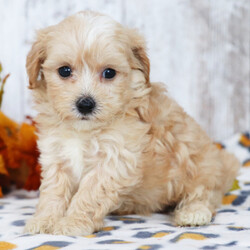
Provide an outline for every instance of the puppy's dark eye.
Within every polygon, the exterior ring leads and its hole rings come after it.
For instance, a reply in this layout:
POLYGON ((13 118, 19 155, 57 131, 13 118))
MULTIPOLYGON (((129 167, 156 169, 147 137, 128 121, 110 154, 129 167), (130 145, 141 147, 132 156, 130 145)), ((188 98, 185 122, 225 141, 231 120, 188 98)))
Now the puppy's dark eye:
POLYGON ((72 72, 71 68, 68 66, 63 66, 59 68, 58 71, 59 75, 64 78, 70 77, 72 72))
POLYGON ((102 77, 106 79, 111 79, 115 77, 116 73, 116 71, 114 69, 108 68, 106 69, 102 72, 102 77))

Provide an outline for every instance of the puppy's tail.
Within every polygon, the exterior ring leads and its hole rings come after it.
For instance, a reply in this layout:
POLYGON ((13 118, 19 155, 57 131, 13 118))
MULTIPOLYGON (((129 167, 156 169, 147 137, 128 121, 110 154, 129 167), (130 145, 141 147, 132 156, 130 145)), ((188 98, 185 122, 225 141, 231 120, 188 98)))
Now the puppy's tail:
POLYGON ((220 150, 220 155, 223 166, 223 170, 222 168, 224 179, 223 178, 224 186, 224 193, 228 192, 232 187, 233 182, 237 176, 239 172, 241 165, 238 159, 232 154, 223 149, 220 150))

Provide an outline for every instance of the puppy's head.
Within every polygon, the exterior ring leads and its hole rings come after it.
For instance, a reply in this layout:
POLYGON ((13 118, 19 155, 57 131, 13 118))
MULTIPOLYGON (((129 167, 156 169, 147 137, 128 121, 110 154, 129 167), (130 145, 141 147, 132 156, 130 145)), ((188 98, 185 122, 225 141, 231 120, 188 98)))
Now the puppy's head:
POLYGON ((133 100, 140 98, 149 86, 149 61, 145 49, 144 39, 134 30, 127 29, 108 17, 94 12, 81 12, 66 19, 57 25, 49 27, 39 31, 37 35, 37 39, 27 57, 27 71, 29 78, 29 87, 35 91, 42 88, 46 93, 47 100, 50 104, 56 114, 64 121, 69 121, 79 127, 89 127, 107 122, 124 113, 133 100))

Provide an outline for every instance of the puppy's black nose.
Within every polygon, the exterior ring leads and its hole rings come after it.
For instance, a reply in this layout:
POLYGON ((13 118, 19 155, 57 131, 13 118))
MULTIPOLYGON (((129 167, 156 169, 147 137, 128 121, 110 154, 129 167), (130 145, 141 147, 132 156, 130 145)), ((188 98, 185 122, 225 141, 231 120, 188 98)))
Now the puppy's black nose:
POLYGON ((76 106, 78 110, 81 114, 86 115, 92 113, 96 105, 96 104, 93 98, 91 97, 82 97, 84 98, 79 98, 77 102, 76 101, 76 106))

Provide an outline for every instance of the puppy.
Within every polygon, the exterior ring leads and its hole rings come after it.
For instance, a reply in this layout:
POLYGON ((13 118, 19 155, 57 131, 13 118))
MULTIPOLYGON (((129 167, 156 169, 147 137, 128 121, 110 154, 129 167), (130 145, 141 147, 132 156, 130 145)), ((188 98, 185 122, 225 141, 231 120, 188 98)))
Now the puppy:
POLYGON ((216 147, 196 122, 184 112, 182 108, 168 96, 163 85, 158 83, 151 83, 149 77, 150 65, 145 49, 144 39, 136 31, 124 27, 107 16, 87 11, 69 17, 57 25, 40 30, 37 35, 37 39, 27 57, 27 70, 29 78, 29 86, 33 93, 37 115, 36 120, 38 128, 38 146, 41 153, 40 160, 42 168, 42 183, 40 189, 40 197, 34 217, 26 225, 26 233, 45 233, 69 235, 87 235, 103 228, 103 218, 110 213, 122 215, 134 213, 143 214, 160 211, 167 206, 175 206, 173 219, 176 226, 196 226, 208 224, 222 200, 222 196, 230 188, 239 168, 239 164, 235 157, 216 147))

